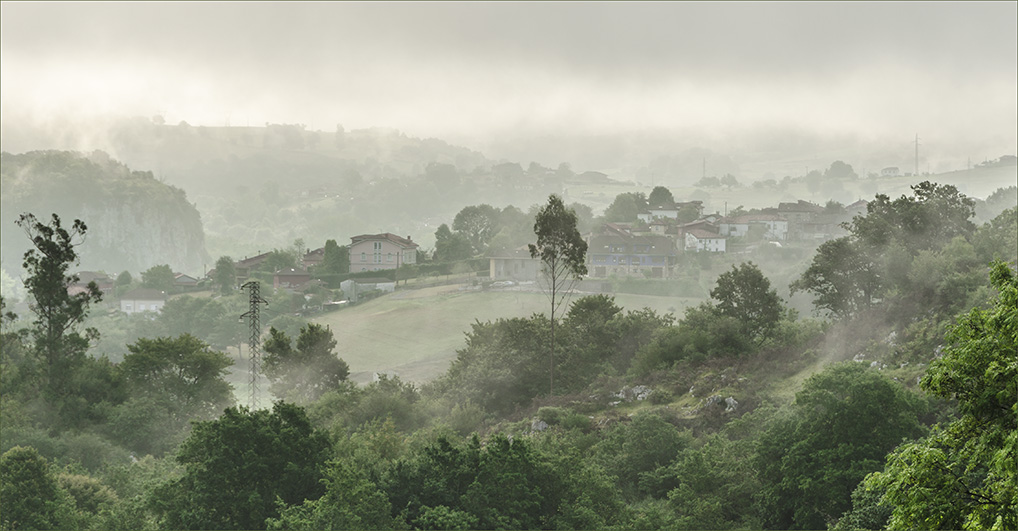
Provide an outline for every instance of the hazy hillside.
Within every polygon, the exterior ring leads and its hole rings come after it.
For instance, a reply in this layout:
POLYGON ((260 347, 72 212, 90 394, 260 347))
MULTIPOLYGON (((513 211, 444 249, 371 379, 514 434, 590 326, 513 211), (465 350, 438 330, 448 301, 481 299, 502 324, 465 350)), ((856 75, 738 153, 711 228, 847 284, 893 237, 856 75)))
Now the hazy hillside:
POLYGON ((188 201, 184 191, 159 181, 150 172, 133 170, 102 152, 94 152, 89 155, 57 151, 39 151, 22 154, 3 153, 0 157, 0 172, 2 176, 2 259, 4 268, 9 271, 19 270, 22 256, 30 243, 14 222, 21 213, 29 212, 44 220, 57 213, 68 227, 74 219, 82 219, 89 228, 87 245, 80 246, 81 269, 96 269, 116 273, 124 270, 138 272, 159 264, 168 264, 176 271, 198 274, 208 261, 201 218, 195 206, 188 201))

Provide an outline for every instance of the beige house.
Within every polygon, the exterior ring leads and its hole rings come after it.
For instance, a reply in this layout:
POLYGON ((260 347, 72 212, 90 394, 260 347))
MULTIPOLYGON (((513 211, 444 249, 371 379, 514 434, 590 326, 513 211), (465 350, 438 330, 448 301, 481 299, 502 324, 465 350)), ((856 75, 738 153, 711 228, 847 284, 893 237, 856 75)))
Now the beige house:
POLYGON ((396 269, 401 266, 416 263, 416 253, 419 246, 408 237, 404 238, 389 233, 353 236, 349 250, 350 273, 396 269))
POLYGON ((521 247, 508 253, 504 253, 490 258, 489 263, 489 279, 499 281, 509 280, 518 281, 536 281, 539 275, 541 262, 531 257, 528 247, 521 247))

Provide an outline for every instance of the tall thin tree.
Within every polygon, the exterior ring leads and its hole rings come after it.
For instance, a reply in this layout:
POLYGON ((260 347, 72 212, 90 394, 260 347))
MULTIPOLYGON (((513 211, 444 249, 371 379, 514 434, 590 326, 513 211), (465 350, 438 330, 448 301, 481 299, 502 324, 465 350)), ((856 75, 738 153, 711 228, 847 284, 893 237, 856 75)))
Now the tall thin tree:
POLYGON ((539 210, 535 218, 534 230, 537 237, 537 243, 529 245, 530 257, 541 260, 542 276, 546 283, 544 288, 550 299, 551 307, 550 324, 551 328, 550 363, 549 377, 550 381, 549 394, 554 393, 555 321, 557 310, 567 298, 571 289, 587 272, 585 257, 587 245, 577 229, 577 215, 572 209, 567 209, 559 196, 551 194, 548 203, 539 210))
POLYGON ((79 281, 78 275, 67 273, 71 264, 77 264, 79 259, 75 247, 83 241, 87 228, 82 221, 75 219, 70 230, 63 228, 59 217, 53 213, 50 224, 43 223, 30 213, 24 213, 16 222, 27 234, 34 246, 24 254, 23 266, 27 273, 25 285, 34 302, 32 309, 36 316, 32 332, 36 354, 41 358, 48 391, 52 396, 59 396, 67 390, 65 383, 85 354, 90 340, 99 338, 95 329, 86 329, 84 337, 76 331, 86 317, 90 305, 101 301, 102 294, 95 282, 91 282, 82 290, 72 293, 68 288, 79 281))

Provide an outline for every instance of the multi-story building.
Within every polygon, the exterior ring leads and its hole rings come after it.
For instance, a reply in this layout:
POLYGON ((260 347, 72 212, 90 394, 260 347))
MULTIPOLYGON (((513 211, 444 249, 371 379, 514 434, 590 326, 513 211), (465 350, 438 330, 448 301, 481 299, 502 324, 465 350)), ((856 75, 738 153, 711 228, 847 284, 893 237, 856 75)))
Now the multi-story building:
POLYGON ((600 233, 591 235, 588 242, 588 273, 593 277, 603 278, 612 275, 629 275, 638 274, 655 278, 669 277, 676 253, 674 240, 667 236, 652 233, 634 234, 626 227, 612 223, 604 225, 600 233))
POLYGON ((370 235, 361 235, 352 237, 349 250, 350 268, 350 273, 395 269, 401 266, 416 263, 416 253, 419 246, 408 237, 404 238, 389 233, 370 235))

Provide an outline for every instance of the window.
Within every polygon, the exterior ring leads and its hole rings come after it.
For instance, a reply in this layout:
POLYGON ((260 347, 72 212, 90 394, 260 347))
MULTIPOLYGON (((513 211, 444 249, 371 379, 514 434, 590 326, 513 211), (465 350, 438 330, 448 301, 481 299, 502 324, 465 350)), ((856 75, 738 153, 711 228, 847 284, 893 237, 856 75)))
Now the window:
POLYGON ((361 262, 365 262, 367 261, 366 257, 366 253, 364 252, 362 252, 361 255, 361 262))
POLYGON ((387 262, 392 262, 393 260, 393 255, 391 252, 387 254, 387 262))
POLYGON ((380 251, 382 247, 382 243, 380 242, 374 242, 374 250, 376 251, 380 251))

